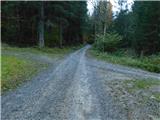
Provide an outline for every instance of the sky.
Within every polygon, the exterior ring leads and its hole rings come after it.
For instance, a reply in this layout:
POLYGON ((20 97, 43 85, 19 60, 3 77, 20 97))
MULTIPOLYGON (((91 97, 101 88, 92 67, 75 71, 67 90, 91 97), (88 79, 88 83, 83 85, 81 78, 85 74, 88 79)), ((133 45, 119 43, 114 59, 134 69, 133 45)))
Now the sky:
MULTIPOLYGON (((92 14, 94 9, 93 5, 96 0, 87 0, 87 2, 88 14, 91 15, 92 14)), ((120 10, 117 8, 121 7, 119 6, 117 1, 119 0, 110 0, 111 4, 113 5, 112 8, 114 16, 116 13, 117 12, 120 10)), ((131 10, 131 7, 133 3, 133 0, 127 0, 128 9, 131 10)), ((109 1, 109 0, 108 0, 108 1, 109 1)))

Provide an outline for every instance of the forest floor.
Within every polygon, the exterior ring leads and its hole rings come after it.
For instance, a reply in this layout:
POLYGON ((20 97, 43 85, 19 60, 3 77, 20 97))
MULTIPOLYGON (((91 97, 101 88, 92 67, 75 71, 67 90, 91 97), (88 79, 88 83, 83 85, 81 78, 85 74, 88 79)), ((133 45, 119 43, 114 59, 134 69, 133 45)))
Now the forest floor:
POLYGON ((1 116, 2 114, 2 120, 158 120, 160 117, 160 91, 159 87, 160 83, 160 74, 154 73, 149 72, 138 69, 113 64, 101 61, 94 58, 87 51, 91 46, 86 46, 66 56, 62 59, 49 58, 47 57, 43 58, 43 56, 39 57, 38 56, 32 57, 38 60, 50 61, 49 67, 41 72, 31 80, 22 85, 15 90, 4 93, 1 97, 2 105, 1 116))

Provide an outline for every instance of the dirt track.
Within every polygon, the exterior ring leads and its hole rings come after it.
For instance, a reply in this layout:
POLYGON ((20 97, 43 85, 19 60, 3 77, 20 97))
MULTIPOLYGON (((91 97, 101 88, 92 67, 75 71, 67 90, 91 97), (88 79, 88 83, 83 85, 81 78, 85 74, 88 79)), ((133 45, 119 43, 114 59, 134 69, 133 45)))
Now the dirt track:
MULTIPOLYGON (((86 56, 86 50, 91 46, 87 46, 71 54, 55 66, 42 73, 37 76, 31 81, 22 86, 15 91, 6 94, 2 96, 2 120, 123 120, 136 119, 140 120, 144 119, 148 119, 147 117, 148 111, 140 114, 129 115, 128 111, 117 101, 113 97, 111 92, 112 92, 110 85, 105 84, 113 80, 122 80, 142 78, 149 78, 160 79, 160 75, 143 71, 138 69, 135 69, 98 61, 86 56)), ((159 111, 156 108, 155 111, 159 111)))

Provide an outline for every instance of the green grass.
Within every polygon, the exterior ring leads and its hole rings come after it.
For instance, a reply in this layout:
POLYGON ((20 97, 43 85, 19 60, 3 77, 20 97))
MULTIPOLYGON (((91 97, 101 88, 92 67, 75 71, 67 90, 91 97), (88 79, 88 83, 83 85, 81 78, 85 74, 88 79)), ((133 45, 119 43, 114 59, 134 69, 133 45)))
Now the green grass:
POLYGON ((107 61, 115 64, 118 64, 130 66, 143 69, 151 72, 155 72, 160 73, 160 55, 155 56, 157 55, 146 57, 140 58, 126 54, 120 51, 121 52, 110 53, 104 52, 100 52, 94 49, 89 50, 90 54, 97 58, 101 60, 107 61))
POLYGON ((1 84, 2 92, 5 91, 16 88, 18 86, 23 82, 30 78, 35 74, 38 72, 38 68, 40 68, 40 65, 43 66, 42 64, 35 62, 23 59, 13 56, 2 55, 1 58, 1 68, 2 66, 1 71, 1 84))
POLYGON ((65 47, 61 49, 59 48, 44 48, 40 49, 37 47, 23 48, 13 47, 3 44, 2 45, 1 65, 1 87, 2 92, 14 89, 22 84, 24 81, 29 80, 41 70, 46 68, 47 66, 48 68, 48 63, 43 63, 39 61, 32 59, 25 59, 28 54, 30 53, 36 56, 38 55, 43 56, 47 56, 50 58, 59 58, 63 57, 67 54, 68 54, 81 47, 82 46, 74 47, 65 47), (21 56, 22 57, 14 55, 16 52, 16 54, 23 53, 21 56), (9 53, 11 54, 8 54, 9 53))
MULTIPOLYGON (((152 79, 143 79, 141 80, 125 80, 124 82, 124 86, 127 90, 129 93, 133 93, 138 90, 147 90, 147 91, 151 88, 155 86, 160 86, 160 80, 152 79)), ((153 92, 152 95, 156 100, 160 101, 160 93, 158 92, 153 92)))
POLYGON ((37 47, 20 48, 16 47, 12 47, 4 45, 4 48, 2 44, 2 54, 4 50, 5 51, 21 52, 25 52, 23 53, 27 52, 35 54, 45 55, 49 57, 62 57, 67 54, 72 52, 82 47, 83 46, 79 46, 73 47, 75 46, 70 47, 56 48, 57 47, 53 48, 49 48, 47 47, 40 49, 37 47))
POLYGON ((156 100, 160 102, 160 93, 153 93, 153 97, 154 96, 156 100))
POLYGON ((149 79, 145 79, 143 80, 126 80, 125 82, 126 84, 130 84, 134 85, 130 88, 135 89, 148 89, 153 86, 156 85, 160 85, 160 80, 155 80, 151 79, 147 80, 149 79))

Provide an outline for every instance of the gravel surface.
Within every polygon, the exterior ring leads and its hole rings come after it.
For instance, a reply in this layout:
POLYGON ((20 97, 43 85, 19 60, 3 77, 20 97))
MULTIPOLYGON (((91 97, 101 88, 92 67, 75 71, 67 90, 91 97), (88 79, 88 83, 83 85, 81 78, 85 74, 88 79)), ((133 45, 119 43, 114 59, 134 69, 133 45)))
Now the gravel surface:
MULTIPOLYGON (((46 71, 41 73, 32 80, 27 83, 16 90, 5 94, 1 97, 2 107, 2 112, 1 116, 2 120, 133 120, 142 120, 141 117, 131 117, 130 112, 123 107, 123 103, 117 101, 113 95, 114 92, 112 88, 109 83, 110 81, 127 80, 135 78, 153 78, 160 79, 160 75, 158 74, 148 72, 137 69, 130 68, 98 61, 86 55, 86 50, 91 46, 86 46, 71 54, 63 60, 57 62, 46 71)), ((146 120, 144 115, 142 118, 146 120)), ((154 110, 157 111, 158 107, 154 110)), ((142 114, 137 114, 140 116, 142 114)))

